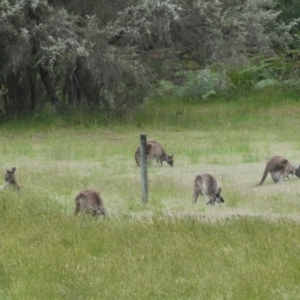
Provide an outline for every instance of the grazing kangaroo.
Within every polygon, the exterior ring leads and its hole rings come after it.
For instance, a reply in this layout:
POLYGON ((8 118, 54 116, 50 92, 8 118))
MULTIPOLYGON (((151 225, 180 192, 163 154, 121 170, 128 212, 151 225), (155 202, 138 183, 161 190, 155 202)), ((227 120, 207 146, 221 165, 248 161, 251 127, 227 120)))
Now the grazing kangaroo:
POLYGON ((74 200, 75 204, 75 208, 74 213, 75 215, 79 213, 81 211, 86 213, 90 213, 94 216, 106 215, 106 211, 103 205, 102 197, 101 197, 100 193, 96 192, 95 190, 89 189, 84 189, 86 190, 81 190, 77 195, 74 200))
POLYGON ((261 185, 263 184, 269 172, 271 173, 271 176, 274 182, 275 183, 279 183, 283 182, 284 177, 288 177, 289 179, 289 175, 292 174, 292 180, 295 174, 298 177, 300 177, 300 171, 299 166, 295 167, 286 159, 284 157, 278 156, 273 156, 267 161, 263 176, 260 182, 255 186, 261 185))
POLYGON ((6 183, 4 185, 0 186, 0 190, 2 190, 12 188, 19 191, 20 187, 17 183, 15 177, 15 173, 16 169, 14 166, 11 171, 7 169, 5 169, 5 179, 6 183))
POLYGON ((205 199, 206 204, 209 205, 207 204, 215 205, 215 202, 218 202, 219 204, 220 205, 225 202, 224 198, 220 195, 221 191, 221 187, 219 187, 219 184, 216 178, 210 174, 201 174, 203 175, 199 175, 195 178, 194 187, 194 192, 193 203, 196 203, 199 195, 203 195, 205 199))
MULTIPOLYGON (((147 158, 148 164, 152 161, 150 160, 156 159, 157 163, 162 165, 163 161, 167 162, 172 168, 174 162, 173 160, 174 154, 170 155, 166 154, 163 148, 158 142, 154 141, 149 141, 146 148, 147 154, 147 158)), ((140 145, 136 150, 135 155, 135 159, 138 167, 139 165, 140 167, 140 145)))

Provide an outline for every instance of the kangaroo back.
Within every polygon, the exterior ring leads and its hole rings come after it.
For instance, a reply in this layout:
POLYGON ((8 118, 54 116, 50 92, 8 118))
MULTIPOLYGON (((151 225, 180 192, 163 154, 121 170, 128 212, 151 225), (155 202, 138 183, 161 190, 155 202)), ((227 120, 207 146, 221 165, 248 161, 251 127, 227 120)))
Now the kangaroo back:
POLYGON ((149 145, 150 145, 148 152, 149 151, 148 155, 154 159, 155 158, 158 164, 159 163, 160 163, 162 167, 162 163, 163 161, 167 162, 172 168, 174 162, 173 160, 174 154, 170 155, 167 154, 161 144, 156 141, 149 141, 149 145))
MULTIPOLYGON (((141 147, 139 146, 136 151, 135 154, 135 160, 137 164, 137 166, 140 166, 141 159, 140 155, 141 157, 141 147)), ((151 144, 147 143, 146 150, 147 160, 149 164, 149 157, 148 153, 150 152, 150 148, 153 146, 151 144)))
POLYGON ((163 148, 158 142, 154 141, 149 141, 148 143, 147 152, 148 150, 148 155, 154 158, 160 159, 160 158, 165 156, 166 154, 163 148))
POLYGON ((103 203, 101 195, 97 191, 90 189, 85 189, 87 190, 83 190, 78 193, 74 200, 75 204, 75 207, 74 214, 76 214, 81 211, 81 212, 90 213, 95 216, 103 215, 104 216, 106 215, 106 211, 103 205, 103 203))
POLYGON ((267 161, 266 165, 261 181, 255 186, 261 185, 263 184, 269 172, 270 172, 274 183, 281 182, 282 182, 284 177, 289 175, 290 174, 294 175, 296 171, 295 169, 288 160, 280 156, 273 156, 267 161))
POLYGON ((214 202, 223 203, 225 202, 224 198, 220 195, 221 189, 217 180, 213 175, 209 174, 204 174, 196 176, 194 183, 194 194, 193 203, 196 203, 199 195, 203 195, 206 201, 206 204, 210 204, 213 205, 216 203, 214 202))
MULTIPOLYGON (((174 154, 170 155, 166 154, 162 146, 158 142, 154 141, 148 141, 146 150, 147 152, 147 160, 149 164, 151 160, 156 159, 157 163, 160 163, 162 167, 162 162, 165 161, 171 166, 173 166, 174 161, 173 160, 174 154)), ((136 149, 135 156, 135 160, 137 164, 137 166, 140 166, 140 146, 136 149)))

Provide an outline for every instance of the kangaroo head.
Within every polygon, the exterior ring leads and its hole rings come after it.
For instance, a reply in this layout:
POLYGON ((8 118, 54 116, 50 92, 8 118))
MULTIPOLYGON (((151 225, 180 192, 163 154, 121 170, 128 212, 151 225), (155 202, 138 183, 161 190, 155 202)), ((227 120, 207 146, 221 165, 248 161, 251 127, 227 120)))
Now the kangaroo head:
POLYGON ((295 174, 299 179, 300 177, 300 165, 296 165, 298 166, 295 166, 295 174))
POLYGON ((98 209, 95 209, 91 206, 89 206, 89 208, 93 216, 96 216, 97 214, 98 209))
POLYGON ((217 202, 222 203, 226 202, 225 201, 224 198, 220 195, 221 191, 221 187, 219 187, 218 193, 216 195, 217 202))
POLYGON ((174 164, 173 158, 174 154, 170 155, 166 154, 166 161, 172 168, 173 166, 173 162, 174 164))
POLYGON ((225 202, 224 198, 220 195, 221 191, 221 189, 219 186, 218 192, 216 194, 212 194, 208 203, 206 204, 210 204, 213 205, 217 202, 218 203, 223 203, 225 202))
POLYGON ((91 206, 89 206, 90 209, 93 216, 98 216, 102 215, 105 216, 106 214, 105 209, 100 206, 99 205, 96 209, 91 206))
POLYGON ((14 171, 15 173, 16 169, 14 166, 11 171, 7 169, 5 171, 5 181, 9 183, 13 183, 17 182, 15 180, 15 176, 14 171))

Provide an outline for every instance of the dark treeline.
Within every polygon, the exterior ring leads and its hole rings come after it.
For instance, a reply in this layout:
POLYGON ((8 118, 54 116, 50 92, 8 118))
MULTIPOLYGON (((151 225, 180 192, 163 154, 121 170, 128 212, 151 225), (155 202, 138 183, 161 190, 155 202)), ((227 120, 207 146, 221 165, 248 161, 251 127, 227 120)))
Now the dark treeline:
MULTIPOLYGON (((222 0, 218 1, 182 0, 111 0, 62 0, 8 0, 0 2, 0 108, 2 116, 8 117, 26 113, 31 113, 49 106, 57 111, 78 108, 83 108, 89 110, 110 111, 117 116, 121 116, 151 95, 157 97, 170 93, 177 97, 197 97, 204 99, 215 93, 227 90, 229 86, 240 82, 263 85, 274 84, 286 74, 286 68, 282 68, 282 61, 289 62, 296 59, 300 53, 299 36, 299 23, 300 5, 297 0, 222 0), (248 69, 257 63, 264 72, 257 73, 257 68, 248 69), (255 82, 248 79, 251 72, 251 80, 256 76, 255 82)), ((296 76, 295 69, 289 67, 289 76, 296 76)))

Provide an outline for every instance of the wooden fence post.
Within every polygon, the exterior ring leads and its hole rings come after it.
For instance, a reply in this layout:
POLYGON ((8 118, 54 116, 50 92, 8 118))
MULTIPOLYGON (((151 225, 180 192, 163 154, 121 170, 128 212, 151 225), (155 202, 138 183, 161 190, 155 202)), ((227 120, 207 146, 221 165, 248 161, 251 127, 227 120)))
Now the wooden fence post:
POLYGON ((142 200, 143 202, 147 202, 148 200, 148 187, 147 168, 147 136, 145 135, 140 135, 140 141, 141 145, 140 149, 141 161, 141 182, 142 196, 142 200))

